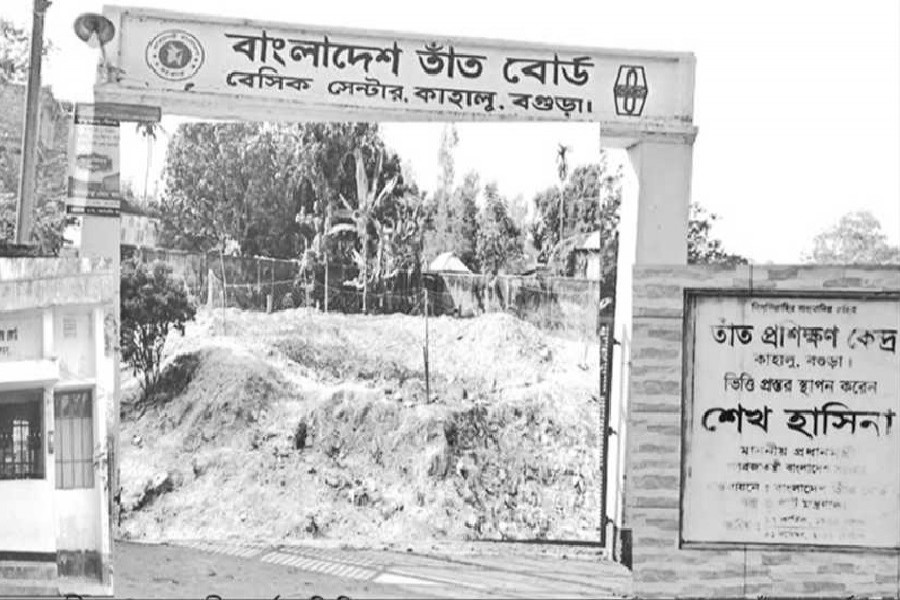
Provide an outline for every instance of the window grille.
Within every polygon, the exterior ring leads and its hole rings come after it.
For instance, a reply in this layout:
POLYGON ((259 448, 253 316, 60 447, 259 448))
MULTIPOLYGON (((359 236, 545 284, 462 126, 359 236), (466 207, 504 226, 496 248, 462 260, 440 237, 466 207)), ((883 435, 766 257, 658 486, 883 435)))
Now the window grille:
POLYGON ((23 479, 42 479, 45 473, 44 466, 42 403, 42 391, 0 394, 0 480, 23 479))
POLYGON ((73 339, 77 337, 77 322, 75 316, 67 316, 63 318, 63 335, 64 339, 73 339))
POLYGON ((56 489, 69 489, 90 488, 94 487, 93 450, 93 418, 92 393, 88 390, 59 392, 55 393, 56 489))

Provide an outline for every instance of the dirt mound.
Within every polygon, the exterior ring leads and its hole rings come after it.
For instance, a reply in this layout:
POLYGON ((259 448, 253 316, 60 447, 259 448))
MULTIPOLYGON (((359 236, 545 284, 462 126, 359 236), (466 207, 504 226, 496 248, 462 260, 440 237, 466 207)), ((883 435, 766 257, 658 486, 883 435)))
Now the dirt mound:
POLYGON ((215 317, 205 313, 173 346, 163 392, 123 420, 122 474, 129 501, 122 527, 127 536, 157 538, 282 539, 325 538, 361 546, 418 539, 453 540, 520 538, 599 539, 600 466, 600 407, 591 397, 598 374, 571 366, 582 349, 545 337, 539 330, 506 314, 487 315, 474 319, 432 318, 431 397, 426 399, 422 349, 424 320, 415 317, 326 315, 300 310, 267 315, 229 311, 226 336, 216 335, 215 317))
POLYGON ((232 435, 246 435, 249 426, 259 421, 268 406, 292 393, 277 371, 258 358, 248 353, 226 348, 210 348, 178 356, 163 372, 159 391, 145 403, 142 422, 147 426, 143 432, 148 440, 164 435, 171 439, 180 441, 185 450, 191 451, 206 443, 226 443, 232 435))
POLYGON ((368 510, 355 510, 356 526, 379 538, 398 539, 403 532, 418 532, 429 537, 460 539, 494 539, 598 536, 595 515, 599 512, 598 411, 587 405, 572 411, 553 410, 561 399, 539 393, 507 401, 495 396, 479 397, 463 406, 420 406, 410 409, 380 398, 362 399, 339 392, 312 412, 310 422, 315 433, 314 444, 344 476, 337 488, 346 492, 349 501, 368 510))
POLYGON ((122 464, 122 498, 126 511, 146 506, 153 498, 172 491, 190 476, 193 466, 187 456, 203 447, 219 447, 242 443, 252 435, 252 427, 265 417, 269 406, 289 394, 289 389, 280 376, 273 368, 252 355, 226 348, 209 348, 176 356, 164 369, 156 393, 140 403, 122 403, 130 409, 123 414, 121 437, 123 443, 122 464))

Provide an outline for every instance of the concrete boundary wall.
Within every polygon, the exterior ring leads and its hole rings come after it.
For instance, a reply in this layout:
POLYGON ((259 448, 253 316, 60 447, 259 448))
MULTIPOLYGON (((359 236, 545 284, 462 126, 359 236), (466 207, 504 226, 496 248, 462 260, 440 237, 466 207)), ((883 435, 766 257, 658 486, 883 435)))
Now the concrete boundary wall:
POLYGON ((69 304, 88 304, 113 302, 118 291, 118 275, 113 272, 111 262, 105 259, 67 258, 0 258, 0 310, 22 310, 69 304))
POLYGON ((632 529, 633 541, 634 594, 639 597, 744 597, 775 596, 842 597, 846 596, 900 598, 900 551, 807 551, 769 549, 705 550, 679 548, 682 434, 682 395, 684 288, 721 288, 758 291, 900 291, 900 267, 788 266, 743 266, 735 267, 685 266, 635 266, 633 278, 633 323, 629 396, 625 526, 632 529))

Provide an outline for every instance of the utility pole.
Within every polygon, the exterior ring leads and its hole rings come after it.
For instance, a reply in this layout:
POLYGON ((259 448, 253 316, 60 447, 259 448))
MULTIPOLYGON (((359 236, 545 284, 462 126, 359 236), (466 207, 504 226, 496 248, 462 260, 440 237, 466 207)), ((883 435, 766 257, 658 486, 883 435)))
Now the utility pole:
POLYGON ((425 375, 426 395, 426 403, 430 403, 430 385, 429 362, 429 329, 428 325, 429 303, 429 299, 428 288, 425 286, 424 293, 425 332, 425 343, 423 351, 425 375))
POLYGON ((30 54, 29 73, 26 94, 25 118, 16 229, 16 243, 25 244, 30 241, 33 224, 33 215, 35 207, 36 174, 37 160, 37 138, 40 110, 41 75, 44 20, 45 13, 51 2, 47 0, 33 0, 33 19, 30 54))

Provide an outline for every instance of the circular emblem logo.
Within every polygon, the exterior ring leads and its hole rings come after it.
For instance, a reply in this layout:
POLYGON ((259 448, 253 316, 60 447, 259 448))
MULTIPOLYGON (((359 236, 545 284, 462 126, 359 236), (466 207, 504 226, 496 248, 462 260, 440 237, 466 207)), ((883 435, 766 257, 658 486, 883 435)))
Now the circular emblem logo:
POLYGON ((163 79, 173 81, 180 81, 192 77, 198 72, 204 61, 204 51, 198 39, 190 33, 179 30, 170 30, 158 34, 148 45, 146 51, 146 60, 148 65, 157 76, 163 79))

